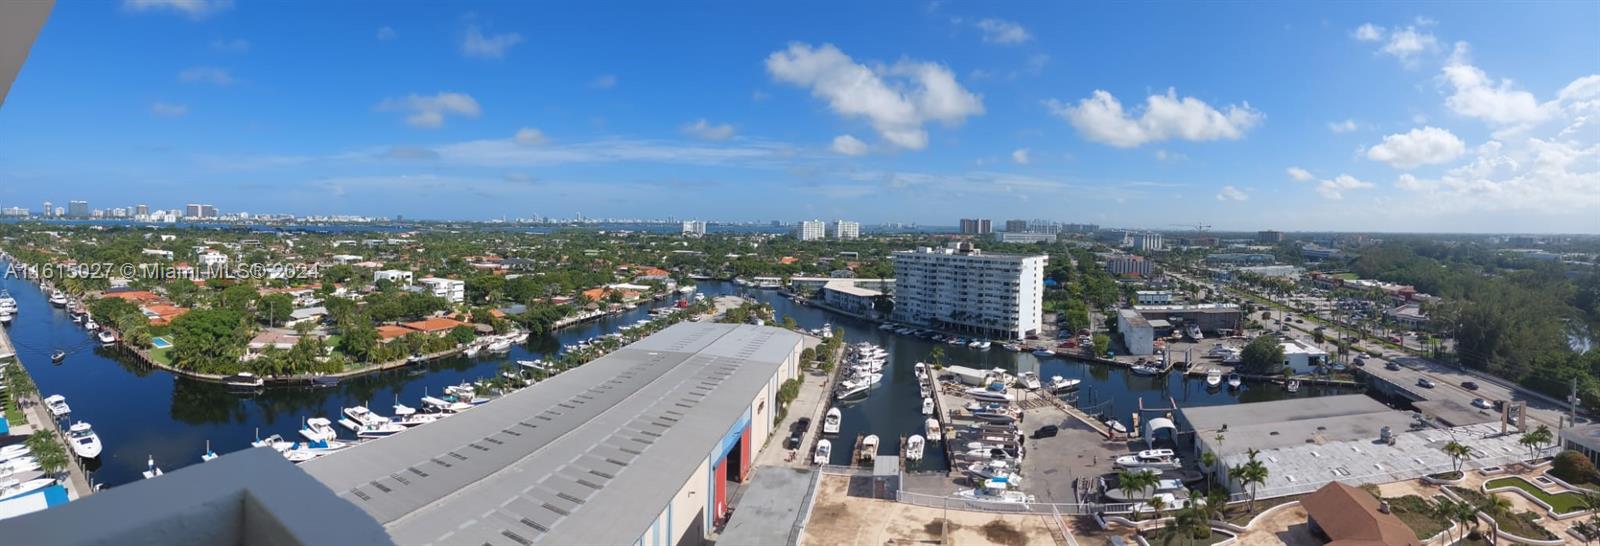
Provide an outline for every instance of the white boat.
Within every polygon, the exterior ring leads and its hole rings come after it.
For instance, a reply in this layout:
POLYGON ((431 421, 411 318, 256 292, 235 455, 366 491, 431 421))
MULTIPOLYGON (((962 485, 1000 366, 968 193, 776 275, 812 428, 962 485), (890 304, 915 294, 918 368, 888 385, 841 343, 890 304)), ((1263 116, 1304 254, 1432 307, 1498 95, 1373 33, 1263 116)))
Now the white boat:
POLYGON ((258 439, 251 443, 252 447, 268 447, 280 452, 287 450, 294 445, 294 442, 287 441, 281 435, 273 434, 265 438, 260 438, 257 433, 258 439))
POLYGON ((517 364, 522 367, 531 370, 539 372, 544 372, 548 370, 543 360, 518 360, 517 364))
POLYGON ((925 420, 925 436, 930 441, 938 441, 942 439, 941 428, 937 419, 931 417, 925 420))
POLYGON ((1145 501, 1162 493, 1168 493, 1187 489, 1181 479, 1160 479, 1150 488, 1137 491, 1125 491, 1114 486, 1104 478, 1100 478, 1099 482, 1104 495, 1111 501, 1122 503, 1145 501))
POLYGON ((1185 328, 1185 333, 1191 338, 1196 341, 1204 339, 1204 337, 1197 323, 1188 323, 1185 328))
POLYGON ((388 436, 396 433, 405 431, 407 427, 393 421, 387 417, 372 412, 364 406, 357 406, 341 409, 346 418, 340 420, 340 424, 355 433, 358 438, 375 438, 388 436))
POLYGON ((99 329, 99 324, 92 319, 87 319, 84 325, 85 329, 90 331, 94 331, 99 329))
POLYGON ((1234 352, 1238 350, 1227 345, 1223 345, 1219 344, 1214 346, 1208 351, 1207 356, 1218 358, 1224 357, 1234 353, 1234 352))
POLYGON ((984 460, 971 463, 965 469, 966 474, 977 479, 985 481, 996 478, 1004 478, 1012 485, 1020 485, 1021 479, 1016 473, 1016 467, 1004 460, 984 460))
POLYGON ((922 362, 916 362, 913 366, 914 376, 920 380, 925 380, 928 374, 928 366, 922 362))
POLYGON ((450 415, 446 413, 414 413, 403 417, 397 416, 398 418, 393 422, 404 427, 412 427, 435 422, 450 415))
POLYGON ((1176 469, 1181 468, 1181 461, 1172 449, 1154 449, 1141 451, 1137 453, 1118 457, 1114 461, 1114 467, 1121 469, 1143 468, 1148 469, 1176 469))
POLYGON ((1033 351, 1033 355, 1037 357, 1049 357, 1055 355, 1055 351, 1045 348, 1041 348, 1033 351))
POLYGON ((48 301, 52 305, 58 307, 65 307, 68 301, 66 295, 58 290, 57 291, 53 291, 48 301))
POLYGON ((145 479, 150 479, 161 476, 164 472, 158 467, 157 467, 153 460, 153 455, 147 459, 147 469, 141 473, 145 479))
POLYGON ((1301 384, 1299 380, 1290 380, 1286 385, 1287 392, 1293 393, 1297 393, 1300 389, 1301 384))
POLYGON ((484 348, 491 353, 502 353, 509 352, 513 343, 509 340, 498 340, 491 343, 484 348))
POLYGON ((1009 412, 982 412, 978 413, 974 413, 973 417, 978 420, 990 423, 1005 424, 1013 423, 1017 421, 1017 417, 1009 412))
POLYGON ((1110 430, 1118 434, 1125 434, 1128 430, 1123 423, 1116 419, 1107 419, 1104 423, 1110 430))
POLYGON ((1018 491, 1010 489, 1011 485, 1005 478, 994 478, 984 482, 982 487, 961 491, 955 494, 957 497, 974 501, 1021 504, 1035 501, 1034 496, 1018 491))
POLYGON ((48 410, 53 417, 60 417, 69 414, 71 410, 64 396, 58 394, 46 397, 44 401, 48 410))
POLYGON ((862 439, 859 452, 857 454, 857 458, 862 461, 875 461, 879 446, 879 437, 874 434, 869 434, 862 439))
POLYGON ((1205 380, 1207 386, 1212 387, 1216 387, 1220 385, 1222 381, 1222 373, 1220 369, 1213 368, 1207 372, 1205 380))
POLYGON ((1059 375, 1052 377, 1047 387, 1053 393, 1060 393, 1069 391, 1076 388, 1081 382, 1081 379, 1067 379, 1059 375))
POLYGON ((9 499, 37 491, 56 484, 57 480, 46 478, 41 478, 22 482, 15 479, 0 480, 0 500, 9 499))
POLYGON ((116 336, 109 331, 105 330, 102 330, 97 333, 97 340, 103 345, 110 345, 116 343, 116 336))
POLYGON ((930 397, 926 397, 922 399, 922 414, 926 416, 935 414, 935 405, 933 399, 930 397))
POLYGON ((0 462, 6 461, 14 458, 26 456, 31 453, 31 449, 24 444, 19 443, 0 448, 0 462))
POLYGON ((1131 372, 1137 375, 1152 376, 1157 375, 1161 372, 1160 368, 1147 364, 1142 364, 1131 367, 1131 372))
POLYGON ((392 406, 394 415, 398 418, 403 418, 415 414, 416 410, 413 408, 400 403, 398 399, 398 395, 396 395, 395 404, 392 406))
POLYGON ((206 450, 203 454, 201 458, 203 462, 209 462, 219 457, 219 455, 212 450, 208 439, 206 442, 206 450))
POLYGON ((35 457, 31 456, 24 456, 11 459, 0 464, 0 477, 7 477, 14 476, 19 473, 41 470, 41 466, 35 457))
POLYGON ((993 391, 986 388, 975 387, 964 390, 964 394, 977 400, 987 402, 1011 402, 1015 398, 1009 393, 993 391))
POLYGON ((302 436, 311 441, 330 441, 336 438, 337 434, 336 430, 331 427, 332 423, 328 419, 320 417, 315 417, 306 420, 303 426, 299 431, 302 436))
POLYGON ((819 439, 816 445, 816 451, 813 459, 813 463, 819 465, 824 465, 829 464, 831 456, 831 442, 827 439, 819 439))
POLYGON ((420 399, 424 406, 435 411, 446 413, 457 413, 473 408, 471 404, 458 401, 449 401, 429 396, 425 396, 420 399))
POLYGON ((1031 390, 1037 390, 1042 387, 1038 374, 1032 371, 1024 371, 1019 374, 1019 383, 1023 388, 1031 390))
POLYGON ((926 442, 923 436, 919 435, 912 435, 907 441, 905 455, 906 459, 913 461, 917 461, 923 458, 926 442))
POLYGON ((310 460, 346 448, 348 444, 336 441, 320 441, 316 442, 308 442, 296 444, 290 448, 282 451, 283 456, 291 462, 298 463, 310 460))
POLYGON ((1242 378, 1236 373, 1230 373, 1227 377, 1227 382, 1230 388, 1237 388, 1241 386, 1242 382, 1242 378))
POLYGON ((11 324, 13 321, 14 314, 10 312, 6 311, 0 311, 0 324, 7 325, 11 324))
POLYGON ((70 425, 68 435, 72 450, 81 458, 90 459, 98 457, 102 451, 102 444, 100 439, 89 423, 80 421, 70 425))
POLYGON ((227 387, 233 389, 256 389, 264 386, 264 379, 249 372, 241 372, 224 378, 224 382, 227 387))

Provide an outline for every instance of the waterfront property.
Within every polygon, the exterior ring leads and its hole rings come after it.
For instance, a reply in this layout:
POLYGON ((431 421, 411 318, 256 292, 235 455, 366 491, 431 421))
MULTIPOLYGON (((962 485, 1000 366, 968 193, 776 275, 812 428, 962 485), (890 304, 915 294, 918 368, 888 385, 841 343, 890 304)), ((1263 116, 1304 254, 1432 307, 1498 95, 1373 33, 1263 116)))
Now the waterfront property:
POLYGON ((942 249, 926 248, 891 253, 896 277, 894 318, 900 322, 971 333, 996 339, 1019 339, 1038 333, 1042 324, 1043 273, 1047 255, 986 254, 967 243, 953 243, 942 249))
POLYGON ((1596 464, 1600 464, 1600 424, 1591 423, 1563 429, 1560 433, 1560 438, 1566 449, 1573 450, 1583 454, 1596 464))
POLYGON ((1117 322, 1118 330, 1129 355, 1150 355, 1153 351, 1153 342, 1154 336, 1153 325, 1135 310, 1123 309, 1118 312, 1117 322))
POLYGON ((1186 325, 1195 324, 1205 333, 1213 333, 1224 330, 1240 331, 1243 321, 1243 312, 1237 304, 1212 303, 1214 304, 1164 305, 1137 305, 1133 308, 1148 320, 1162 319, 1171 322, 1181 322, 1186 325))
POLYGON ((823 302, 838 310, 860 316, 869 316, 875 313, 874 303, 884 294, 879 291, 866 288, 858 287, 854 279, 836 279, 824 285, 821 292, 823 302))
POLYGON ((1411 528, 1381 505, 1379 499, 1363 490, 1338 482, 1331 482, 1299 501, 1307 514, 1309 524, 1314 532, 1328 539, 1327 545, 1336 546, 1382 545, 1389 546, 1420 546, 1421 542, 1416 537, 1411 528))

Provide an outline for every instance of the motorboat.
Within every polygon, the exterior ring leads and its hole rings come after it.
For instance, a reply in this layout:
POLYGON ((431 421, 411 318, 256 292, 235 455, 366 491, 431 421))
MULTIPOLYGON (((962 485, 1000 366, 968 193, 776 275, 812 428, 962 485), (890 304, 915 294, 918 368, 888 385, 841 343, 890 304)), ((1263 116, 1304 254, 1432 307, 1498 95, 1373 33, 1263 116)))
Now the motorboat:
POLYGON ((219 455, 212 450, 210 444, 209 439, 206 442, 206 451, 201 455, 202 462, 209 462, 219 457, 219 455))
POLYGON ((1236 373, 1229 373, 1226 379, 1228 386, 1231 388, 1236 388, 1240 387, 1242 383, 1242 379, 1240 375, 1236 373))
POLYGON ((427 408, 436 412, 449 413, 458 413, 473 408, 471 404, 466 403, 455 400, 448 401, 443 399, 429 396, 425 396, 421 398, 422 404, 427 408))
POLYGON ((842 413, 840 409, 835 407, 829 409, 824 418, 821 431, 825 434, 838 434, 842 421, 842 413))
POLYGON ((1109 419, 1103 422, 1111 431, 1117 434, 1125 434, 1129 431, 1123 423, 1116 419, 1109 419))
POLYGON ((394 422, 389 418, 372 412, 364 406, 360 405, 342 409, 345 418, 340 420, 340 424, 355 433, 360 438, 374 438, 388 436, 406 430, 406 426, 394 422))
POLYGON ((1136 502, 1145 501, 1160 493, 1170 493, 1185 490, 1186 486, 1181 479, 1162 478, 1157 480, 1153 487, 1141 490, 1122 490, 1113 482, 1114 476, 1112 481, 1105 478, 1099 479, 1103 494, 1110 501, 1120 503, 1136 502))
POLYGON ((0 311, 0 325, 10 325, 13 321, 14 313, 7 311, 0 311))
POLYGON ((14 479, 10 479, 0 480, 0 500, 4 500, 13 498, 40 490, 53 485, 57 485, 57 480, 46 478, 40 478, 24 482, 14 479))
POLYGON ((831 442, 827 439, 818 439, 816 446, 816 451, 813 458, 813 463, 819 465, 824 465, 829 464, 831 457, 831 442))
POLYGON ((406 416, 396 416, 393 422, 394 423, 404 427, 412 427, 432 423, 447 417, 449 413, 414 413, 406 416))
POLYGON ((1185 326, 1185 332, 1192 340, 1199 341, 1205 338, 1204 337, 1198 324, 1198 323, 1191 322, 1185 326))
POLYGON ((922 400, 922 414, 926 416, 935 414, 935 405, 933 399, 930 397, 924 397, 922 400))
POLYGON ((331 421, 322 417, 315 417, 306 420, 303 426, 299 431, 302 436, 311 441, 331 441, 337 437, 337 432, 332 427, 331 421))
POLYGON ((1160 368, 1147 364, 1139 364, 1141 365, 1136 365, 1131 368, 1131 372, 1136 375, 1153 376, 1160 374, 1160 368))
POLYGON ((141 473, 145 479, 151 479, 163 475, 163 471, 154 463, 153 454, 147 458, 147 469, 141 473))
POLYGON ((925 436, 928 441, 937 441, 941 440, 943 436, 941 427, 937 419, 931 417, 925 420, 925 436))
POLYGON ((11 477, 23 472, 27 472, 40 470, 41 466, 36 457, 32 456, 21 456, 0 463, 0 477, 11 477))
POLYGON ((98 330, 100 326, 97 322, 92 319, 87 319, 84 325, 85 329, 90 331, 94 331, 98 330))
POLYGON ((1018 453, 1010 450, 999 448, 981 448, 961 451, 956 452, 957 457, 971 461, 988 461, 992 460, 1015 461, 1019 459, 1018 453))
POLYGON ((1024 388, 1031 390, 1039 390, 1042 386, 1038 374, 1032 371, 1024 371, 1019 374, 1019 384, 1024 388))
POLYGON ((1205 382, 1208 387, 1217 387, 1221 384, 1223 376, 1221 370, 1213 368, 1207 372, 1205 382))
POLYGON ((879 436, 873 434, 869 434, 862 439, 860 443, 860 448, 857 454, 857 459, 861 461, 873 462, 876 458, 880 442, 879 436))
POLYGON ((989 423, 1008 424, 1017 422, 1017 417, 1009 412, 983 412, 973 414, 973 418, 989 423))
POLYGON ((1004 460, 993 460, 977 461, 965 467, 965 474, 979 480, 987 480, 995 478, 1005 478, 1013 485, 1020 485, 1020 478, 1017 474, 1015 466, 1004 460))
POLYGON ((62 292, 58 290, 53 291, 48 300, 51 305, 57 307, 65 307, 68 302, 66 295, 62 292))
POLYGON ((924 455, 926 441, 922 435, 913 435, 907 440, 905 452, 905 459, 913 461, 918 461, 922 459, 924 455))
POLYGON ((1227 345, 1220 344, 1214 346, 1208 351, 1207 356, 1218 358, 1227 356, 1237 351, 1238 350, 1227 345))
POLYGON ((26 456, 31 453, 31 449, 24 444, 20 443, 0 448, 0 463, 14 458, 26 456))
POLYGON ((51 359, 52 363, 58 363, 63 362, 67 354, 66 351, 61 349, 57 349, 51 353, 51 359))
POLYGON ((111 345, 117 342, 116 336, 107 330, 102 330, 97 333, 97 340, 103 345, 111 345))
POLYGON ((463 349, 463 355, 469 358, 476 357, 478 353, 482 350, 482 347, 478 345, 471 345, 463 349))
POLYGON ((547 372, 548 370, 546 363, 542 360, 519 360, 516 362, 520 367, 537 372, 547 372))
POLYGON ((337 386, 341 380, 336 376, 319 375, 310 378, 310 385, 314 388, 327 388, 337 386))
POLYGON ((1295 393, 1299 392, 1301 385, 1300 380, 1290 380, 1285 387, 1286 391, 1291 393, 1295 393))
POLYGON ((985 388, 976 387, 965 389, 964 394, 979 401, 988 402, 1010 402, 1015 399, 1011 394, 1003 392, 998 392, 985 388))
POLYGON ((483 349, 491 353, 505 353, 510 351, 513 342, 509 340, 499 340, 492 342, 483 349))
POLYGON ((65 415, 69 414, 71 410, 64 396, 58 394, 46 397, 44 401, 47 408, 51 415, 58 418, 65 415))
POLYGON ((863 381, 855 381, 847 380, 840 383, 835 393, 836 400, 844 400, 864 396, 869 393, 871 387, 870 383, 863 381))
POLYGON ((83 459, 92 459, 98 457, 102 451, 102 444, 100 439, 89 423, 79 421, 69 427, 68 436, 73 452, 83 459))
POLYGON ((280 452, 288 449, 294 445, 294 442, 287 441, 280 434, 273 434, 265 438, 260 438, 258 431, 256 440, 252 441, 251 447, 268 447, 280 452))
POLYGON ((1176 469, 1181 468, 1181 461, 1172 449, 1154 449, 1141 451, 1137 453, 1117 457, 1113 463, 1115 468, 1124 469, 1140 468, 1149 469, 1176 469))
POLYGON ((1021 345, 1013 343, 1006 343, 1002 344, 1002 348, 1007 351, 1012 352, 1020 352, 1022 349, 1021 345))
POLYGON ((224 384, 231 389, 241 389, 245 390, 261 388, 264 384, 264 379, 249 372, 240 372, 224 378, 224 384))
POLYGON ((985 481, 981 487, 957 492, 955 496, 963 499, 984 502, 1012 503, 1017 504, 1035 502, 1035 497, 1022 492, 1011 489, 1011 485, 1006 479, 996 478, 985 481))
POLYGON ((1056 355, 1053 350, 1046 348, 1040 348, 1033 351, 1032 354, 1037 357, 1048 357, 1056 355))
MULTIPOLYGON (((1157 493, 1147 500, 1136 504, 1130 510, 1136 514, 1157 511, 1157 498, 1161 501, 1159 505, 1164 509, 1169 509, 1182 506, 1184 501, 1172 493, 1157 493)), ((1203 499, 1196 498, 1188 501, 1192 503, 1201 503, 1203 499)))
POLYGON ((316 441, 299 443, 281 452, 286 459, 295 463, 304 462, 343 449, 349 445, 339 441, 316 441))
POLYGON ((1053 393, 1063 393, 1077 388, 1081 383, 1082 379, 1067 379, 1058 375, 1052 377, 1047 386, 1049 391, 1053 393))

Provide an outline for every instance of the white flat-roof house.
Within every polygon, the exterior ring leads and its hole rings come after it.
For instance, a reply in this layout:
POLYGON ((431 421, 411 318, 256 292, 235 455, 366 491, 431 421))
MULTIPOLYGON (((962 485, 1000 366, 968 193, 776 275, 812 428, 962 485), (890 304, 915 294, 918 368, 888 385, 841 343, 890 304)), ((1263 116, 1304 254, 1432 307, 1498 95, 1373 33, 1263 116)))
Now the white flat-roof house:
POLYGON ((374 283, 381 281, 387 281, 404 286, 413 284, 414 273, 410 271, 398 270, 381 270, 374 272, 374 283))
POLYGON ((459 280, 431 277, 420 279, 420 283, 428 288, 434 296, 443 298, 453 303, 460 303, 464 302, 464 281, 459 280))
POLYGON ((1295 374, 1311 373, 1319 366, 1328 361, 1328 353, 1320 348, 1308 345, 1296 340, 1287 340, 1280 343, 1284 354, 1284 365, 1292 369, 1295 374))
POLYGON ((953 243, 945 248, 925 248, 891 253, 896 279, 894 319, 898 321, 1000 339, 1020 339, 1039 332, 1041 327, 1043 270, 1049 257, 1041 255, 985 254, 968 243, 953 243))

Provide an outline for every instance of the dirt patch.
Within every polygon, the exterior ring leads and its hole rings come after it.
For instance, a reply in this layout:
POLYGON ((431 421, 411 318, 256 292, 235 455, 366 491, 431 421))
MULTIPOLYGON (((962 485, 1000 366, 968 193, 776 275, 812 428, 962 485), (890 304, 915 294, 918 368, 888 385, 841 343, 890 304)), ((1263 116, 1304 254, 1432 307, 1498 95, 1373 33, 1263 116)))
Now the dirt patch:
POLYGON ((942 536, 946 531, 953 532, 960 530, 961 526, 957 523, 948 521, 943 518, 936 518, 923 526, 924 532, 930 535, 937 536, 942 536))
POLYGON ((1012 545, 1027 545, 1027 536, 1018 528, 1000 519, 995 519, 983 525, 981 529, 984 537, 992 543, 1012 545))

